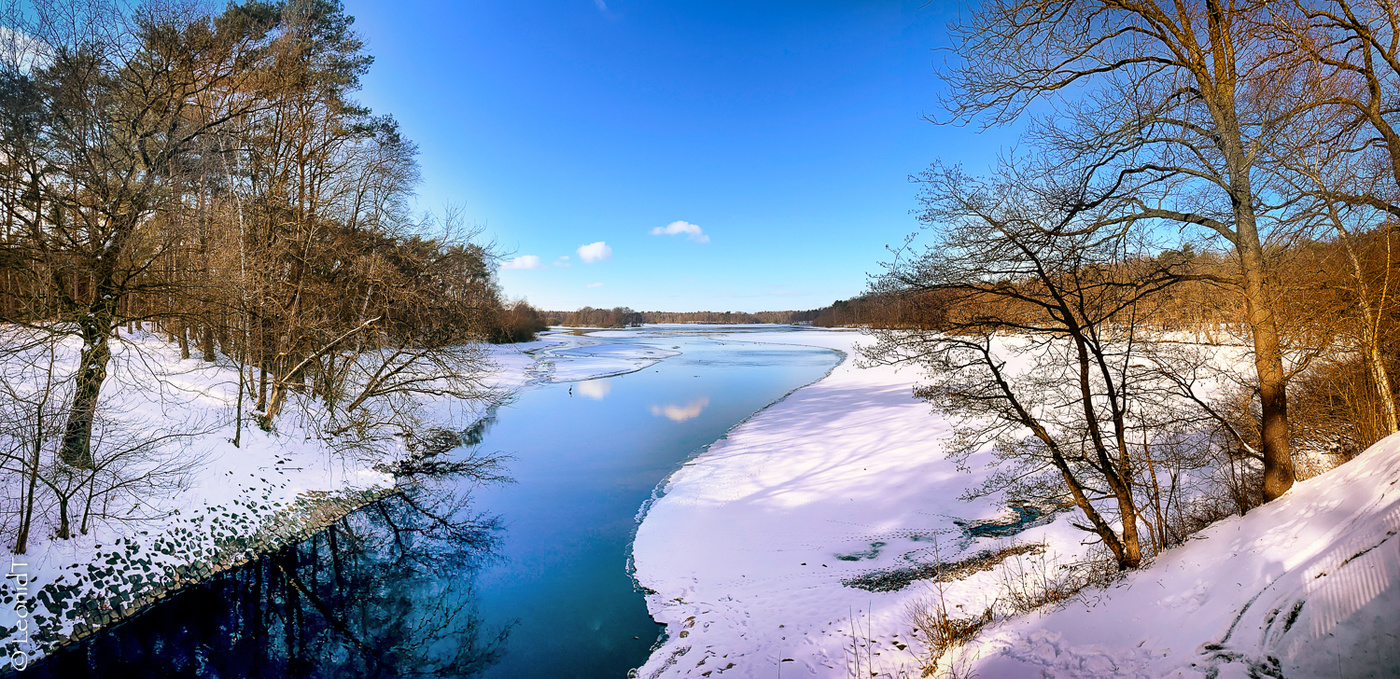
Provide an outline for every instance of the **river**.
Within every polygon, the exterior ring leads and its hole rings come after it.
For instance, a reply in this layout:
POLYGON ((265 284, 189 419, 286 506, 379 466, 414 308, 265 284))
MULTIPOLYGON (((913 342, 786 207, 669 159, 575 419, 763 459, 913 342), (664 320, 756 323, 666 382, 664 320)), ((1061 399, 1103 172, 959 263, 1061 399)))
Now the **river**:
POLYGON ((27 677, 171 675, 213 677, 268 676, 347 676, 622 677, 643 662, 660 634, 630 573, 630 546, 643 511, 670 474, 747 417, 797 388, 823 377, 841 358, 826 348, 744 342, 742 329, 653 327, 579 338, 580 347, 561 353, 560 364, 634 348, 664 358, 635 372, 584 381, 534 383, 472 430, 443 459, 469 462, 502 456, 500 469, 512 481, 483 483, 490 470, 465 464, 453 473, 421 473, 405 482, 406 493, 363 509, 314 538, 184 592, 29 669, 27 677))

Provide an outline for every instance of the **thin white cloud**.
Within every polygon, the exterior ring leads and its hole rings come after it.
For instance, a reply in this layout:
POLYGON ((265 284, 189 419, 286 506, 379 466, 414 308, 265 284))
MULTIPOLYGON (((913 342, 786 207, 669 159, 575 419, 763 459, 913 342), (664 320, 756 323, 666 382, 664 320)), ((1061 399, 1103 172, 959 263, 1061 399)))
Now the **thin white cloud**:
POLYGON ((651 235, 678 235, 682 234, 686 235, 689 240, 701 243, 708 243, 710 239, 699 226, 682 220, 677 220, 664 227, 656 227, 651 230, 651 235))
POLYGON ((675 422, 682 422, 697 417, 709 403, 709 399, 704 396, 684 406, 675 405, 659 406, 651 406, 652 415, 663 416, 675 422))
POLYGON ((591 283, 586 285, 587 288, 596 288, 603 287, 604 284, 600 282, 594 282, 596 283, 591 283))
POLYGON ((611 258, 613 251, 603 240, 577 247, 577 253, 582 261, 586 263, 594 263, 604 261, 611 258))
POLYGON ((564 255, 559 257, 553 262, 553 266, 558 267, 566 268, 571 267, 571 263, 569 262, 570 256, 564 255))
POLYGON ((501 263, 500 268, 505 269, 544 269, 546 267, 539 257, 534 255, 522 255, 501 263))
POLYGON ((609 10, 604 0, 594 0, 595 7, 600 11, 605 13, 609 10))

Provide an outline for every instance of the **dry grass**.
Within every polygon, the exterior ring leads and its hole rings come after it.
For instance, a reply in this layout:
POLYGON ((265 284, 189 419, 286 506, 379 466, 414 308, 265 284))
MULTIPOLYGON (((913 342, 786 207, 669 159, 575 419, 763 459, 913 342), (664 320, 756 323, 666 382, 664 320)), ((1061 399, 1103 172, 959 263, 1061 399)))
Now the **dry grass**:
POLYGON ((1014 556, 1042 552, 1045 546, 1038 544, 1019 544, 997 549, 984 550, 959 561, 944 562, 936 557, 934 562, 910 567, 878 570, 843 580, 843 586, 874 592, 897 591, 915 582, 931 580, 938 583, 944 583, 962 580, 978 572, 991 570, 1006 559, 1014 556))
POLYGON ((1085 561, 1061 566, 1052 562, 1043 544, 1022 544, 978 554, 974 558, 942 565, 936 572, 948 576, 956 573, 962 577, 935 577, 931 579, 931 594, 912 603, 907 612, 909 622, 926 644, 922 677, 936 676, 951 679, 970 679, 973 658, 957 651, 977 636, 988 625, 1047 606, 1056 605, 1107 584, 1119 576, 1116 563, 1106 549, 1092 552, 1085 561), (948 583, 999 565, 1000 584, 998 597, 979 614, 968 616, 950 616, 945 596, 948 583), (964 561, 971 561, 981 568, 958 567, 964 561))
POLYGON ((965 679, 969 677, 968 670, 951 661, 944 663, 949 651, 970 641, 995 617, 992 606, 985 609, 981 615, 975 617, 959 618, 949 616, 943 594, 943 589, 941 585, 936 588, 934 597, 917 600, 910 605, 908 612, 910 622, 927 644, 927 658, 923 664, 922 677, 934 676, 941 672, 951 679, 965 679))
MULTIPOLYGON (((854 610, 850 611, 850 628, 848 636, 848 644, 845 648, 845 676, 849 679, 911 679, 904 663, 900 662, 893 670, 888 669, 891 663, 887 658, 877 659, 882 653, 875 648, 889 649, 876 638, 868 612, 860 612, 854 610)), ((902 651, 906 647, 901 644, 896 647, 902 651)))
POLYGON ((1092 587, 1101 587, 1115 580, 1120 574, 1115 561, 1106 549, 1091 552, 1084 561, 1068 564, 1052 564, 1044 551, 1034 553, 1009 559, 1001 572, 1001 595, 998 600, 1000 617, 1007 617, 1023 614, 1046 606, 1058 604, 1070 599, 1092 587))

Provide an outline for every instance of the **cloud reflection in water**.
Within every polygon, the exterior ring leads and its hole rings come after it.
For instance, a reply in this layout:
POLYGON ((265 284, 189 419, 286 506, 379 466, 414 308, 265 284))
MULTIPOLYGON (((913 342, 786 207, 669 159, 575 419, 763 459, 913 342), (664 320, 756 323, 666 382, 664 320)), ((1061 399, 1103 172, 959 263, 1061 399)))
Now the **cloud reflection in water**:
POLYGON ((609 381, 600 379, 588 380, 578 383, 577 388, 578 392, 583 396, 591 399, 600 400, 610 393, 612 384, 609 381))
POLYGON ((654 405, 650 407, 653 415, 666 417, 674 422, 682 422, 697 417, 709 403, 708 397, 701 397, 684 406, 674 405, 660 406, 654 405))

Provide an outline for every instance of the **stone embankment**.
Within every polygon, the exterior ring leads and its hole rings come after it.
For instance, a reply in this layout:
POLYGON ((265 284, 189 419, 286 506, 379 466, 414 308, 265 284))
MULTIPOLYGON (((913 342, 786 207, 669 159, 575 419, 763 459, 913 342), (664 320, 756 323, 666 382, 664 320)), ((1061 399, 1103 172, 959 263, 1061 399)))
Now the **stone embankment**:
POLYGON ((299 494, 289 505, 234 500, 235 507, 209 506, 151 539, 145 532, 117 540, 89 563, 62 566, 63 574, 31 593, 6 590, 0 605, 26 611, 29 622, 25 631, 16 627, 0 628, 0 637, 27 640, 32 644, 23 663, 89 636, 135 615, 186 588, 243 566, 263 556, 306 540, 357 510, 397 492, 393 488, 377 487, 336 492, 310 491, 299 494))

